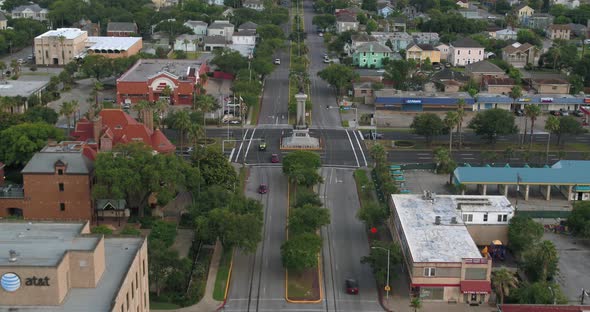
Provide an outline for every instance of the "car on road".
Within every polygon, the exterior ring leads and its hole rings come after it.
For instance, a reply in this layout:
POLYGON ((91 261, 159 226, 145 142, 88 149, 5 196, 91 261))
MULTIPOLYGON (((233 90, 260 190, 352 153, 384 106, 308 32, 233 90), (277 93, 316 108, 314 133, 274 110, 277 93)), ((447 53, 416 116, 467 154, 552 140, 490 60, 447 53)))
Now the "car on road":
POLYGON ((323 33, 321 32, 319 32, 318 35, 319 37, 323 37, 323 33))
POLYGON ((281 60, 278 58, 274 60, 274 64, 276 65, 280 65, 281 64, 281 60))
POLYGON ((272 154, 271 157, 271 162, 273 163, 277 163, 279 162, 279 158, 278 154, 272 154))
POLYGON ((258 189, 258 193, 261 194, 266 194, 268 192, 268 188, 266 184, 260 184, 258 189))
POLYGON ((354 295, 357 295, 359 291, 358 288, 358 282, 354 279, 346 279, 345 284, 346 289, 346 293, 354 295))
POLYGON ((263 142, 259 144, 259 151, 265 151, 267 147, 267 146, 266 142, 263 142))
POLYGON ((524 111, 521 109, 515 109, 514 113, 515 113, 516 116, 524 116, 524 111))
POLYGON ((323 60, 324 63, 330 63, 331 61, 326 55, 323 60))
POLYGON ((17 60, 18 64, 22 64, 21 65, 26 63, 24 59, 19 59, 17 60))
POLYGON ((32 54, 28 56, 27 55, 27 60, 32 61, 34 60, 34 55, 32 54))

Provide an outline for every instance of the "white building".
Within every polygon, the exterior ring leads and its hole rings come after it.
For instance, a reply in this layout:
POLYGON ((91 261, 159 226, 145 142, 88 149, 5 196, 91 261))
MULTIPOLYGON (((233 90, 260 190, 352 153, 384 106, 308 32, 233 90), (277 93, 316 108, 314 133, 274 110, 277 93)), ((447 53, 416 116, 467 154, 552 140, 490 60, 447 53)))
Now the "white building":
POLYGON ((177 37, 174 44, 174 50, 178 50, 188 52, 194 52, 199 51, 199 45, 203 40, 203 36, 197 35, 190 35, 184 34, 177 37))
POLYGON ((191 29, 195 35, 199 35, 203 36, 207 35, 207 31, 208 25, 206 22, 200 21, 196 21, 188 20, 190 21, 186 21, 183 25, 191 29))
POLYGON ((481 61, 485 59, 484 47, 477 42, 470 38, 466 37, 451 43, 450 48, 450 61, 453 66, 463 66, 481 61))
POLYGON ((232 41, 232 36, 234 32, 234 25, 232 24, 227 20, 215 20, 214 22, 210 24, 207 30, 207 36, 213 37, 214 36, 223 36, 227 42, 232 41))
POLYGON ((39 21, 48 21, 48 16, 49 10, 42 8, 37 4, 31 4, 29 5, 22 5, 15 8, 11 12, 12 18, 24 18, 33 19, 39 21))
POLYGON ((439 44, 434 47, 440 51, 440 57, 441 61, 443 60, 448 61, 449 56, 450 52, 450 46, 446 44, 442 43, 439 44))
POLYGON ((244 31, 239 31, 234 33, 232 36, 232 43, 234 44, 249 45, 255 45, 256 41, 256 32, 251 30, 242 30, 244 31))
POLYGON ((344 13, 346 14, 341 14, 337 16, 336 21, 336 28, 338 33, 342 33, 343 32, 352 30, 353 31, 357 31, 359 27, 359 23, 354 15, 344 13))
POLYGON ((260 0, 244 0, 243 3, 243 7, 246 8, 252 9, 257 11, 261 11, 264 10, 264 5, 262 1, 260 0))

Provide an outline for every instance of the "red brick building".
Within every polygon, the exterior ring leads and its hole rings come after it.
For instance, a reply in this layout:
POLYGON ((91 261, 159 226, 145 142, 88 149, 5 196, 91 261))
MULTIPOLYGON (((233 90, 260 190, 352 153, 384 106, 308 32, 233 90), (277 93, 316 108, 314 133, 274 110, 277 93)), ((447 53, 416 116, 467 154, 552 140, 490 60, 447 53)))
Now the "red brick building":
MULTIPOLYGON (((96 151, 111 151, 113 147, 119 144, 125 144, 131 142, 142 142, 149 146, 159 153, 170 153, 174 152, 176 148, 159 129, 153 129, 153 118, 148 117, 145 124, 139 122, 123 111, 118 109, 103 109, 98 116, 94 118, 90 121, 84 118, 78 121, 72 136, 81 141, 85 141, 90 147, 96 151)), ((151 116, 148 111, 143 113, 151 116)))
POLYGON ((59 143, 50 143, 39 152, 34 155, 21 172, 23 176, 23 186, 11 185, 0 187, 0 217, 21 216, 26 219, 91 220, 93 215, 93 208, 91 196, 91 186, 94 168, 92 163, 97 153, 83 142, 68 141, 59 143))
POLYGON ((139 33, 138 28, 136 23, 132 22, 109 22, 107 25, 107 37, 122 37, 137 36, 139 33))
POLYGON ((141 100, 156 101, 164 97, 166 86, 170 89, 171 93, 169 99, 166 95, 165 99, 169 100, 171 105, 191 105, 194 97, 199 91, 199 85, 206 83, 201 77, 206 74, 209 70, 208 64, 210 56, 203 56, 196 60, 141 59, 117 80, 117 102, 133 104, 141 100))

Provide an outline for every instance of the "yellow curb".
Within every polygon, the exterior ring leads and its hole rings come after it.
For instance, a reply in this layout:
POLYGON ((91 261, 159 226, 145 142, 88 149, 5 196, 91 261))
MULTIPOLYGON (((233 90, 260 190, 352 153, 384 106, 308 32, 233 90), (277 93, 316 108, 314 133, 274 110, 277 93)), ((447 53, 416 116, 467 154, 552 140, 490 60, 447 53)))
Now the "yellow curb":
POLYGON ((230 262, 230 266, 227 277, 225 290, 224 297, 224 301, 228 299, 227 298, 231 278, 233 266, 233 257, 235 249, 236 248, 232 248, 232 258, 230 262))

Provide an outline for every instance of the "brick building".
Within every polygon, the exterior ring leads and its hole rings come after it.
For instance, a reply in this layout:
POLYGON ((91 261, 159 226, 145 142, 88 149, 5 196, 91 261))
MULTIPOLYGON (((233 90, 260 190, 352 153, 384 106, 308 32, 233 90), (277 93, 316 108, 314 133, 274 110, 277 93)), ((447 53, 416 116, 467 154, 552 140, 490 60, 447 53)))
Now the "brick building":
POLYGON ((191 105, 194 97, 199 91, 199 85, 203 83, 200 77, 209 71, 209 67, 208 63, 211 56, 205 55, 196 60, 141 59, 117 80, 117 103, 123 103, 134 104, 141 100, 156 101, 164 97, 163 93, 167 86, 171 92, 170 97, 165 99, 170 101, 170 105, 191 105))
POLYGON ((107 37, 129 37, 139 34, 137 24, 133 22, 109 22, 107 25, 107 37))
POLYGON ((21 172, 23 176, 23 186, 8 185, 0 188, 0 217, 15 216, 21 216, 26 219, 91 220, 93 215, 93 209, 91 197, 91 186, 94 167, 93 163, 96 153, 88 146, 82 142, 74 141, 68 141, 59 143, 50 143, 39 152, 34 155, 21 172))

